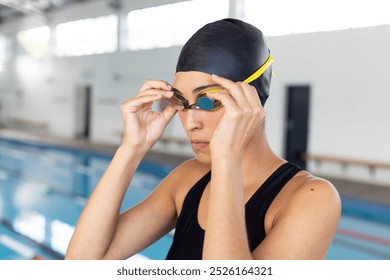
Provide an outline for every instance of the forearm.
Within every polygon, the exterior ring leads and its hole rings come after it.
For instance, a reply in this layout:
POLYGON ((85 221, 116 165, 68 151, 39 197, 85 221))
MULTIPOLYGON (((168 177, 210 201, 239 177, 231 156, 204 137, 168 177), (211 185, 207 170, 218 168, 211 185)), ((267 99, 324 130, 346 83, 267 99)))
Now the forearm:
POLYGON ((144 155, 144 153, 131 149, 120 147, 115 154, 111 162, 107 168, 88 201, 80 217, 67 251, 66 258, 85 259, 101 259, 108 249, 115 233, 118 221, 120 208, 125 194, 132 178, 136 170, 144 155))
POLYGON ((224 160, 213 161, 207 220, 206 230, 203 251, 203 259, 252 259, 249 248, 245 220, 245 206, 243 186, 243 179, 241 163, 235 160, 224 160))

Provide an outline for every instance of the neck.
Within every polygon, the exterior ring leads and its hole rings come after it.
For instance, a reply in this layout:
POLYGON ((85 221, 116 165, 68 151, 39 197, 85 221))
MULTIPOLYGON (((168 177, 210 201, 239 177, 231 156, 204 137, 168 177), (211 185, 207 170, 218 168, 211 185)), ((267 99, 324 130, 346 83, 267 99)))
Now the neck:
POLYGON ((263 129, 250 141, 250 142, 246 148, 242 164, 243 173, 245 180, 245 185, 250 185, 254 182, 263 181, 269 177, 273 171, 277 169, 285 160, 284 160, 275 154, 270 147, 267 139, 263 129))

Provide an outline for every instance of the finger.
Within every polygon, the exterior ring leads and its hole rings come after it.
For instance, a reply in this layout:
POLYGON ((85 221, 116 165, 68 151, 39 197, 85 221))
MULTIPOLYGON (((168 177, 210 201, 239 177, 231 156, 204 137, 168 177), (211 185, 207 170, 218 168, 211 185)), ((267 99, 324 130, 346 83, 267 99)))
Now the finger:
POLYGON ((158 89, 166 90, 168 91, 172 89, 172 87, 168 82, 161 80, 148 80, 144 82, 144 83, 141 87, 139 91, 140 92, 145 91, 143 90, 155 88, 158 89))
POLYGON ((121 105, 121 110, 125 112, 136 112, 138 109, 139 108, 149 103, 154 102, 161 99, 163 95, 160 93, 153 95, 149 95, 139 96, 129 100, 130 101, 127 101, 121 105))
POLYGON ((161 113, 164 117, 166 119, 167 123, 172 119, 177 112, 177 110, 170 106, 166 106, 166 107, 161 113))
POLYGON ((238 83, 242 86, 250 104, 251 112, 255 114, 257 119, 263 119, 265 115, 265 111, 263 105, 262 105, 257 91, 255 87, 244 82, 240 82, 238 83))
POLYGON ((136 97, 148 95, 153 95, 160 94, 164 96, 164 97, 168 97, 168 98, 173 95, 173 91, 168 90, 158 89, 152 88, 154 89, 145 89, 144 91, 140 92, 136 95, 136 97))
POLYGON ((262 105, 257 91, 255 87, 247 83, 243 82, 239 82, 237 83, 241 86, 248 101, 251 106, 262 107, 262 105))
POLYGON ((219 100, 222 104, 222 105, 228 109, 230 108, 233 109, 238 109, 238 104, 230 94, 226 94, 225 92, 220 92, 216 91, 218 92, 209 92, 208 91, 207 96, 213 99, 219 100))
POLYGON ((212 75, 212 79, 223 87, 226 88, 233 97, 237 103, 240 108, 245 108, 249 103, 244 93, 244 91, 241 85, 228 79, 216 76, 217 75, 212 75))

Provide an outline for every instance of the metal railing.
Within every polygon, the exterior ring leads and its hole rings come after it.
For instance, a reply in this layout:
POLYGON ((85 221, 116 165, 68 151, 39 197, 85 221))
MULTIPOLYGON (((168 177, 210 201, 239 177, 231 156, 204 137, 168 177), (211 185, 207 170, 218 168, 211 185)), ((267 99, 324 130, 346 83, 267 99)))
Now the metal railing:
POLYGON ((340 164, 343 169, 347 169, 349 165, 350 166, 362 166, 368 168, 371 175, 375 175, 377 169, 390 169, 390 163, 378 161, 369 160, 365 160, 352 158, 344 157, 330 155, 316 154, 310 153, 306 153, 302 155, 302 159, 306 161, 313 161, 317 165, 321 165, 322 162, 331 162, 335 163, 340 164))

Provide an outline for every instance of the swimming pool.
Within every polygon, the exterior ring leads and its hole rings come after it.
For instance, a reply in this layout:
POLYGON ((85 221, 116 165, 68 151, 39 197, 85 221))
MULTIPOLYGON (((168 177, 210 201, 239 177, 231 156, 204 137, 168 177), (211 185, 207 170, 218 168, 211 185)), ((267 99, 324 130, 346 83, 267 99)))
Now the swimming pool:
MULTIPOLYGON (((78 218, 89 196, 111 159, 111 155, 22 140, 6 138, 0 138, 0 259, 62 259, 78 218)), ((372 204, 343 197, 343 212, 337 232, 326 259, 390 259, 390 209, 384 206, 372 204)), ((143 161, 136 173, 122 204, 122 210, 126 209, 146 197, 158 183, 174 166, 143 161)), ((168 234, 135 257, 141 258, 164 259, 172 240, 172 235, 168 234)))

